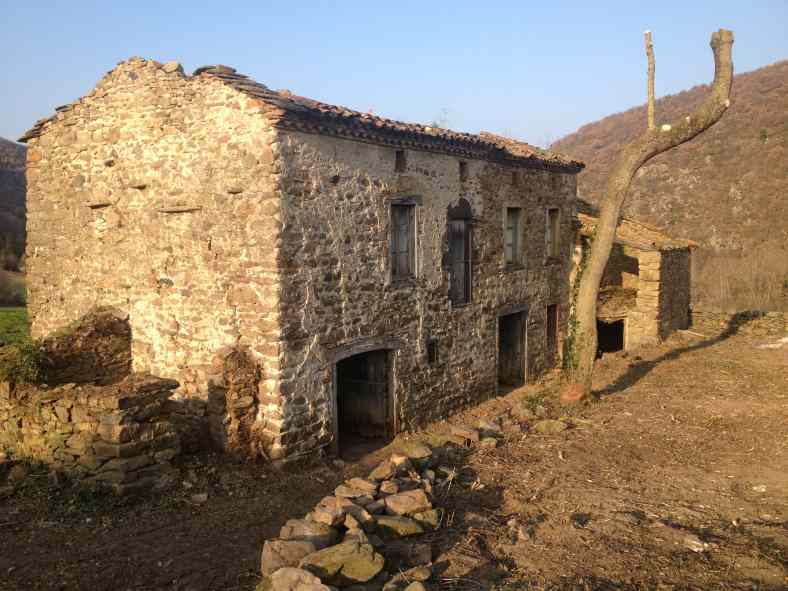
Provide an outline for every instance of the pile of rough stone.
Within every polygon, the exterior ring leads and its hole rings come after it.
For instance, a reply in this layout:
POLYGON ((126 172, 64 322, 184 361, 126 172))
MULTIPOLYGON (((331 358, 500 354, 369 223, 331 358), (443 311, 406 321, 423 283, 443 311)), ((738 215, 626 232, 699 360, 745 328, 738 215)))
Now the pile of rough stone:
POLYGON ((422 534, 439 526, 442 513, 432 505, 433 488, 445 484, 454 472, 451 468, 438 466, 437 456, 428 445, 412 441, 404 446, 403 453, 392 455, 373 470, 367 478, 351 478, 336 488, 333 495, 324 498, 302 519, 290 519, 281 529, 279 538, 266 541, 262 553, 262 580, 257 591, 327 591, 333 588, 342 588, 348 591, 424 591, 424 582, 431 577, 431 547, 427 544, 403 543, 402 539, 422 534), (399 570, 394 577, 386 568, 399 570))

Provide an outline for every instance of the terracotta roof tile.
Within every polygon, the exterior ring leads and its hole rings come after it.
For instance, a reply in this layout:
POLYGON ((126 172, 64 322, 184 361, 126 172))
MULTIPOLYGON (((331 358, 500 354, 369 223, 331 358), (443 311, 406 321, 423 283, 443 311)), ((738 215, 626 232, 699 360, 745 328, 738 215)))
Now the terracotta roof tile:
MULTIPOLYGON (((615 242, 642 250, 669 250, 687 248, 694 248, 699 245, 692 240, 669 237, 662 229, 628 218, 622 218, 619 222, 616 232, 615 242)), ((577 215, 580 225, 580 233, 584 236, 591 236, 595 230, 599 218, 582 212, 577 215)))
MULTIPOLYGON (((565 172, 578 172, 584 167, 582 163, 519 141, 486 132, 476 135, 430 126, 392 120, 295 95, 287 90, 275 91, 237 72, 231 67, 220 65, 197 67, 192 76, 212 76, 241 92, 259 99, 270 108, 266 113, 278 128, 317 134, 337 136, 371 143, 450 154, 463 157, 497 161, 519 166, 565 172)), ((24 142, 39 135, 53 116, 39 121, 18 140, 24 142)))

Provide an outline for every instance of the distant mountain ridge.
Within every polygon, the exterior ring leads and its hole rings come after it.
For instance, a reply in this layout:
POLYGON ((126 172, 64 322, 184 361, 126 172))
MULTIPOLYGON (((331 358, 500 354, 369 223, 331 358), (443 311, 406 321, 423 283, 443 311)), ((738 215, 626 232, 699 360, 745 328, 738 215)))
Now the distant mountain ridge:
MULTIPOLYGON (((719 123, 690 142, 657 157, 641 169, 634 180, 624 209, 626 214, 664 228, 677 237, 691 238, 712 251, 739 251, 766 243, 788 248, 788 94, 788 59, 735 77, 732 92, 732 106, 719 123)), ((597 203, 620 148, 646 127, 646 111, 643 105, 581 127, 578 131, 554 143, 551 148, 583 161, 588 165, 578 179, 578 193, 592 203, 597 203)), ((702 85, 658 100, 656 105, 657 123, 665 123, 689 114, 702 100, 709 87, 702 85)))

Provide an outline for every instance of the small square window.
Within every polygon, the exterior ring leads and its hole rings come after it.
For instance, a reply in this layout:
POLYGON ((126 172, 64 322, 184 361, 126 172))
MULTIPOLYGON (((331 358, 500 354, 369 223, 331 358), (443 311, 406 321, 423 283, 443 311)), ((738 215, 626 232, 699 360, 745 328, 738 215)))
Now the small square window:
POLYGON ((395 172, 406 172, 406 154, 404 150, 397 150, 395 153, 395 172))
POLYGON ((460 181, 464 182, 465 181, 467 180, 468 176, 468 169, 467 162, 463 161, 459 161, 459 173, 460 181))
POLYGON ((438 339, 432 338, 427 341, 427 360, 429 365, 435 365, 438 361, 438 339))

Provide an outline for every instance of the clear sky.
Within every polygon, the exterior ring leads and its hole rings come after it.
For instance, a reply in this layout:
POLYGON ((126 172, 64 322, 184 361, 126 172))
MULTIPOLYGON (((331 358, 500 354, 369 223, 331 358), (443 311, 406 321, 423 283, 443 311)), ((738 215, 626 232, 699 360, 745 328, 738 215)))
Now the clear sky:
POLYGON ((735 30, 734 63, 738 73, 788 58, 788 0, 643 1, 492 1, 412 2, 408 0, 373 1, 186 1, 0 0, 0 136, 15 140, 38 119, 89 91, 103 74, 121 60, 137 55, 162 61, 179 60, 188 72, 203 64, 227 64, 276 90, 286 88, 297 94, 401 120, 423 122, 441 120, 453 129, 474 132, 488 129, 544 146, 584 124, 644 102, 645 65, 642 32, 653 30, 657 67, 656 89, 659 97, 711 80, 713 69, 709 33, 721 27, 735 30))

